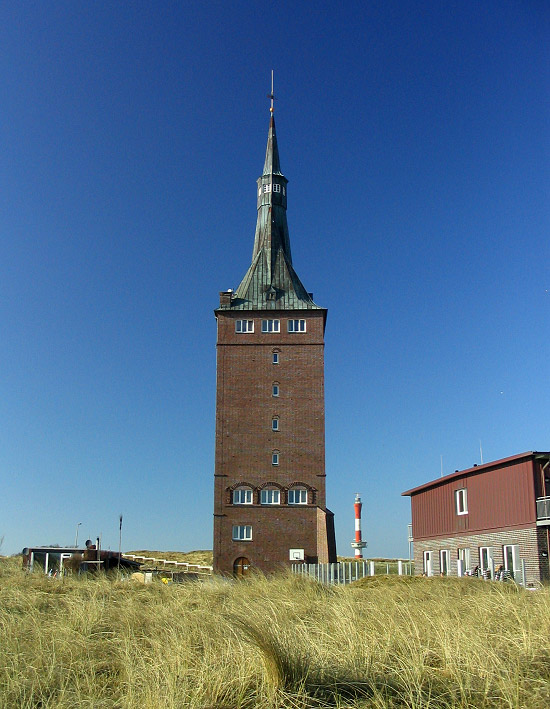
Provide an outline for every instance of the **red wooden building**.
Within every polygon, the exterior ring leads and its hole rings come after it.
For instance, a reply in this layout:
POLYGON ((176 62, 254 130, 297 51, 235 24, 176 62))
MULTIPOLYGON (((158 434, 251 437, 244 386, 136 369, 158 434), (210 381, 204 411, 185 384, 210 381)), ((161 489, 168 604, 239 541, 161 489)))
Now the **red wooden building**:
POLYGON ((411 497, 412 525, 416 573, 452 575, 477 570, 481 573, 502 566, 511 574, 517 575, 525 565, 526 584, 550 579, 549 558, 550 536, 550 454, 546 452, 528 452, 481 465, 448 475, 402 493, 411 497))

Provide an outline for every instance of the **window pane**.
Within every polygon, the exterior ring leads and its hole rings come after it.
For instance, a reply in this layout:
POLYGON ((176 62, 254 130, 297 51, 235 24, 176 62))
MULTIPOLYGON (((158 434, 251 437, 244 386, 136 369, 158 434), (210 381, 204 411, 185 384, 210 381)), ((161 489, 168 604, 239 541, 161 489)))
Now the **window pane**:
POLYGON ((455 504, 456 514, 460 515, 467 514, 468 511, 467 506, 467 489, 463 488, 455 491, 455 504))
POLYGON ((307 504, 307 490, 300 488, 295 488, 288 491, 288 500, 289 504, 307 504))
POLYGON ((287 325, 288 329, 288 332, 306 332, 306 320, 289 320, 287 325))
POLYGON ((252 540, 252 527, 249 525, 235 525, 232 529, 232 536, 233 540, 252 540))
POLYGON ((235 320, 235 331, 244 333, 247 332, 253 332, 253 320, 235 320))
POLYGON ((240 488, 242 489, 237 489, 233 491, 233 504, 252 504, 252 490, 250 489, 240 488))
POLYGON ((280 320, 262 320, 262 332, 279 332, 280 320))
POLYGON ((279 504, 280 498, 280 491, 277 489, 265 489, 261 491, 261 504, 279 504))
POLYGON ((278 353, 272 353, 272 360, 273 364, 278 364, 279 362, 279 357, 278 353))

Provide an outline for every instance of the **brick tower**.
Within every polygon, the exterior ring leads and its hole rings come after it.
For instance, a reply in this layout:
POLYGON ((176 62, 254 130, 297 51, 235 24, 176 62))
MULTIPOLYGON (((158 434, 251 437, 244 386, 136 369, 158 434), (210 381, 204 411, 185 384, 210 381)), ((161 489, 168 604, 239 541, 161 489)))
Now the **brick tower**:
POLYGON ((257 182, 257 223, 251 265, 236 291, 221 292, 219 308, 215 312, 217 323, 217 379, 214 532, 214 569, 221 573, 242 575, 252 567, 268 573, 288 565, 292 559, 311 563, 336 561, 333 515, 325 506, 324 375, 324 334, 327 311, 314 303, 293 268, 286 213, 287 201, 287 180, 281 172, 273 112, 273 94, 264 170, 257 182))

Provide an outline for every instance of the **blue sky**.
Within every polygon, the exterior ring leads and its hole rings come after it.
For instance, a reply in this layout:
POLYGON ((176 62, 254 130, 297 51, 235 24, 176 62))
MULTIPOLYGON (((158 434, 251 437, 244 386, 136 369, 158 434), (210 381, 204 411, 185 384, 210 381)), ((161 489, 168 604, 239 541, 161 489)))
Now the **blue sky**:
POLYGON ((363 531, 370 556, 405 555, 409 502, 400 492, 440 476, 480 461, 480 440, 485 461, 550 447, 549 364, 550 255, 549 150, 550 9, 546 2, 347 2, 341 6, 321 0, 315 3, 127 2, 10 2, 0 6, 0 475, 0 535, 4 554, 32 544, 71 544, 80 521, 80 539, 102 535, 103 545, 118 549, 118 515, 124 514, 123 547, 172 550, 211 549, 215 394, 215 309, 219 291, 237 286, 250 263, 256 216, 255 182, 262 168, 267 135, 270 73, 275 68, 276 118, 282 169, 289 181, 288 214, 294 265, 305 286, 329 312, 326 334, 327 501, 336 516, 338 553, 351 554, 354 492, 363 493, 363 531))

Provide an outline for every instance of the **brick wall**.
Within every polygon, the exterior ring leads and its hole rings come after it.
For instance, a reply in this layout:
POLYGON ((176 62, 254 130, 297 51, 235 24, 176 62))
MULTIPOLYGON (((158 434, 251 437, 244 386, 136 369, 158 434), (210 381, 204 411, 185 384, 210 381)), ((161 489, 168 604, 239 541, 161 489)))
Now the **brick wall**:
POLYGON ((246 556, 252 565, 265 571, 273 571, 282 564, 289 565, 289 548, 303 548, 311 561, 329 561, 325 512, 324 367, 324 310, 277 312, 247 312, 217 311, 218 328, 214 535, 214 565, 217 571, 231 573, 235 558, 246 556), (248 486, 254 491, 254 505, 232 505, 231 490, 241 484, 248 486), (259 505, 259 490, 269 483, 281 490, 281 505, 259 505), (309 491, 307 506, 287 504, 287 490, 298 483, 309 491), (251 542, 232 542, 232 526, 250 524, 254 530, 251 542), (306 319, 306 333, 287 333, 288 318, 306 319), (261 333, 261 318, 279 319, 281 332, 261 333), (235 320, 254 319, 254 333, 235 332, 235 320), (273 451, 279 454, 279 465, 272 465, 273 451), (279 431, 272 430, 273 418, 278 418, 279 431), (279 387, 279 396, 271 395, 274 383, 279 387), (273 352, 278 353, 278 364, 273 364, 273 352))
POLYGON ((541 568, 542 552, 548 550, 545 540, 540 531, 543 528, 529 527, 530 528, 514 529, 469 535, 446 537, 414 542, 414 552, 415 572, 420 575, 423 571, 423 555, 425 551, 434 551, 433 570, 434 575, 440 575, 440 559, 439 552, 446 549, 450 551, 450 575, 457 575, 458 548, 470 548, 471 569, 480 565, 479 552, 479 547, 493 547, 493 556, 496 569, 504 563, 503 554, 503 545, 519 544, 520 558, 525 560, 526 568, 526 579, 527 583, 544 580, 548 567, 548 556, 541 568))

